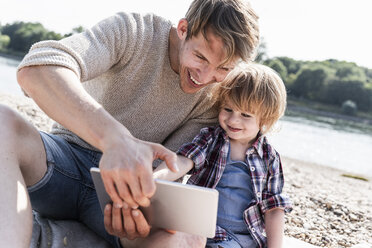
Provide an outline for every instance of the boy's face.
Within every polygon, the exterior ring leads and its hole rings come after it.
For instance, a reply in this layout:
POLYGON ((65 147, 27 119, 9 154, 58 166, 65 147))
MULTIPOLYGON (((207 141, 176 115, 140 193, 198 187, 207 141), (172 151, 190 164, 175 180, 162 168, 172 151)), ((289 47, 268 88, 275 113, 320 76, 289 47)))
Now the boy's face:
POLYGON ((221 107, 219 115, 219 122, 220 126, 224 129, 231 140, 239 142, 239 143, 252 145, 255 140, 260 129, 260 122, 259 117, 251 113, 245 112, 238 109, 236 107, 229 99, 226 99, 221 107))
POLYGON ((187 29, 187 20, 181 20, 177 29, 179 37, 181 41, 179 52, 179 64, 180 86, 183 91, 190 94, 195 93, 205 86, 223 81, 227 75, 234 67, 238 59, 234 59, 231 63, 221 65, 227 55, 221 38, 215 35, 210 31, 207 32, 207 41, 201 33, 187 40, 186 41, 187 29))

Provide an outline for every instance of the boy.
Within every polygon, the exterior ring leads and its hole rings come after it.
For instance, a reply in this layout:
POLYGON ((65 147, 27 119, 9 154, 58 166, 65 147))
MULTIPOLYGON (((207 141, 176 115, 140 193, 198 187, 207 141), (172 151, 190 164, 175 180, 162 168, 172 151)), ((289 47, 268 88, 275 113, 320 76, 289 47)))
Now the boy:
POLYGON ((291 209, 289 201, 282 193, 284 179, 279 155, 269 144, 264 134, 271 130, 276 121, 284 114, 286 103, 286 91, 283 82, 275 72, 266 66, 255 64, 248 64, 243 68, 239 68, 233 71, 227 78, 224 85, 217 93, 220 110, 219 115, 219 126, 203 128, 191 143, 184 144, 178 149, 180 173, 170 173, 163 163, 154 173, 154 177, 174 180, 189 169, 193 167, 191 176, 187 183, 206 187, 215 188, 219 191, 219 200, 216 235, 213 239, 207 239, 207 247, 215 248, 220 247, 281 247, 283 235, 284 217, 284 212, 291 209))

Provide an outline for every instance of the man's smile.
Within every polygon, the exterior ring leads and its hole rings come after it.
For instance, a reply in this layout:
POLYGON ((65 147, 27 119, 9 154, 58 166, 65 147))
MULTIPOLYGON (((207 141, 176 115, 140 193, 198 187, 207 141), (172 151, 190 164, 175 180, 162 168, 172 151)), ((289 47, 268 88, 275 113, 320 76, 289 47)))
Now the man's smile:
POLYGON ((198 81, 193 77, 192 76, 190 72, 188 71, 187 70, 189 78, 191 80, 189 80, 194 87, 199 87, 204 85, 204 84, 198 81))

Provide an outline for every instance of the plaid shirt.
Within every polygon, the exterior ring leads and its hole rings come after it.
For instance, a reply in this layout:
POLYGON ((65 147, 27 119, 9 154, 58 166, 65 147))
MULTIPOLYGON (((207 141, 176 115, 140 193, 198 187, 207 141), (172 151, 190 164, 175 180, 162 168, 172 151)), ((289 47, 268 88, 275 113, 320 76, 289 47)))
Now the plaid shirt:
MULTIPOLYGON (((253 186, 253 192, 255 192, 255 196, 248 207, 243 214, 246 225, 249 232, 260 248, 267 247, 264 218, 264 213, 269 210, 275 208, 282 208, 287 212, 291 210, 291 205, 288 198, 282 194, 282 189, 284 185, 284 178, 279 154, 269 145, 265 136, 260 135, 252 146, 246 152, 246 157, 245 161, 248 165, 253 186)), ((224 130, 219 126, 215 127, 209 127, 201 129, 200 134, 195 137, 192 142, 182 145, 176 153, 192 159, 194 163, 194 167, 191 172, 192 174, 187 183, 211 188, 215 188, 221 178, 225 168, 228 154, 230 141, 224 130)), ((222 228, 217 226, 216 231, 215 240, 227 240, 227 232, 222 228)))

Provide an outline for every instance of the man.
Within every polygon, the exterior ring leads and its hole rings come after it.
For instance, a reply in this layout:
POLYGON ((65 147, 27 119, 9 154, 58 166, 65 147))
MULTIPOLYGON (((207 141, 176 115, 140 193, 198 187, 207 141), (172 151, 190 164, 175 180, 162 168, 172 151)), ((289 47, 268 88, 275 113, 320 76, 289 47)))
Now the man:
MULTIPOLYGON (((35 44, 22 62, 17 73, 18 81, 23 89, 40 107, 46 114, 56 121, 52 134, 40 133, 7 107, 0 107, 1 128, 0 179, 3 183, 1 195, 6 203, 0 207, 3 216, 0 220, 1 230, 0 247, 27 247, 30 241, 32 216, 28 194, 33 208, 44 216, 59 219, 75 219, 82 222, 113 245, 119 247, 119 242, 113 235, 120 237, 123 245, 129 239, 148 236, 150 228, 137 206, 148 206, 155 189, 152 173, 152 164, 155 159, 165 160, 170 170, 177 170, 176 156, 172 151, 195 135, 202 126, 208 125, 215 121, 216 114, 208 94, 215 84, 221 82, 240 59, 251 60, 258 44, 257 17, 248 4, 239 0, 194 0, 184 18, 174 28, 169 21, 157 16, 120 13, 99 23, 86 32, 58 41, 48 41, 35 44), (106 206, 104 222, 88 169, 93 166, 99 166, 106 189, 113 201, 113 206, 106 206)), ((187 243, 191 246, 200 246, 200 239, 181 233, 174 235, 159 231, 150 235, 147 240, 155 240, 151 245, 156 247, 156 240, 161 240, 163 246, 179 243, 187 243)))

